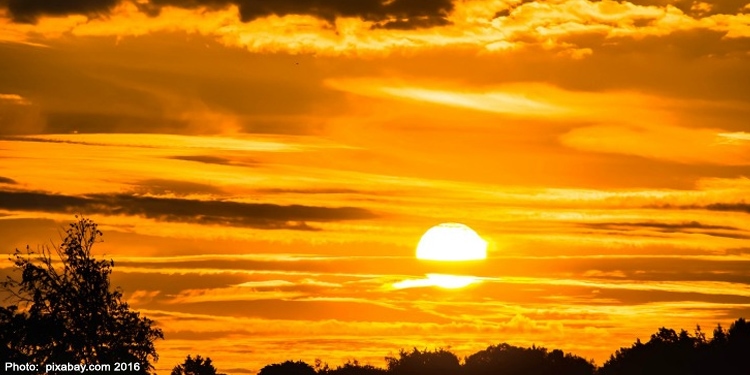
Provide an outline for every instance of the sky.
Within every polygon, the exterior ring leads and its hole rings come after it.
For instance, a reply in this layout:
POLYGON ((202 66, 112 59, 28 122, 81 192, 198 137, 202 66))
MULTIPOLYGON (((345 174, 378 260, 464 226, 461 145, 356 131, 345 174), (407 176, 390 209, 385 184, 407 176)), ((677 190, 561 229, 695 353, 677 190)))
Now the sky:
MULTIPOLYGON (((316 0, 121 0, 87 1, 0 0, 0 235, 3 251, 60 243, 62 228, 82 213, 99 224, 105 239, 94 248, 99 257, 115 259, 113 278, 131 307, 157 322, 167 338, 157 342, 159 373, 167 373, 189 354, 211 357, 220 372, 253 374, 268 363, 319 358, 335 366, 351 358, 378 366, 401 348, 449 348, 462 357, 498 343, 564 349, 602 364, 617 349, 647 338, 661 326, 709 331, 750 313, 750 4, 743 0, 526 1, 496 0, 316 0), (470 225, 488 244, 487 259, 461 262, 416 260, 416 245, 427 229, 446 221, 470 225), (451 290, 432 285, 428 274, 472 276, 472 284, 451 290)), ((11 264, 3 260, 1 273, 9 274, 11 264)))

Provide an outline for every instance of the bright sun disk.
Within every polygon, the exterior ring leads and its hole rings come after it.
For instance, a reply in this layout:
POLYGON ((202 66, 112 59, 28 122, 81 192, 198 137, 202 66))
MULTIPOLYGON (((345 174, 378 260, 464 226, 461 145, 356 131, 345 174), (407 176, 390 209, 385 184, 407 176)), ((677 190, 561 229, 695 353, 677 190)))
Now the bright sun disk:
POLYGON ((487 242, 480 237, 476 232, 464 224, 456 223, 443 223, 429 229, 421 238, 417 246, 416 255, 418 259, 426 260, 455 261, 475 260, 486 259, 486 254, 487 242))

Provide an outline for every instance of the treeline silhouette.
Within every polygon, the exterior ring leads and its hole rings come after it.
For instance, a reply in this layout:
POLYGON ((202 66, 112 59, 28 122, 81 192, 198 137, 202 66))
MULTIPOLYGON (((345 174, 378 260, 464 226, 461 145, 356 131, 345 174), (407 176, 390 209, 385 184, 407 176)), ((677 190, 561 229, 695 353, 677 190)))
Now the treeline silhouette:
POLYGON ((713 337, 709 340, 698 325, 693 334, 681 329, 679 333, 672 329, 660 328, 645 344, 638 340, 631 346, 617 350, 600 368, 592 361, 557 349, 551 350, 541 347, 522 348, 505 343, 492 346, 461 359, 453 353, 444 349, 400 351, 397 356, 386 356, 386 368, 379 368, 353 360, 334 368, 317 360, 313 366, 302 361, 289 361, 268 365, 262 368, 258 375, 487 375, 750 375, 750 324, 743 318, 738 318, 727 331, 719 324, 713 332, 713 337))
MULTIPOLYGON (((128 367, 108 371, 147 375, 155 374, 153 363, 158 360, 154 341, 164 338, 162 331, 149 319, 132 310, 122 299, 122 290, 110 288, 110 276, 115 262, 94 259, 91 252, 93 245, 101 240, 102 235, 95 222, 81 217, 67 228, 65 237, 59 246, 43 247, 38 252, 16 250, 10 259, 21 278, 10 276, 2 283, 0 291, 11 304, 0 307, 0 364, 4 373, 43 374, 70 374, 70 368, 45 369, 40 366, 45 363, 72 364, 132 364, 128 367), (23 364, 38 364, 40 368, 29 368, 23 364)), ((386 356, 384 368, 351 360, 334 368, 318 359, 313 365, 300 361, 288 361, 267 365, 260 370, 259 375, 710 375, 750 375, 750 325, 741 317, 727 329, 717 326, 709 340, 698 326, 693 333, 661 328, 644 344, 639 339, 630 347, 620 348, 599 368, 591 361, 557 349, 551 350, 541 347, 522 348, 504 343, 492 346, 463 358, 445 349, 399 351, 398 355, 386 356)), ((188 355, 184 362, 173 367, 170 375, 220 375, 209 357, 188 355)))

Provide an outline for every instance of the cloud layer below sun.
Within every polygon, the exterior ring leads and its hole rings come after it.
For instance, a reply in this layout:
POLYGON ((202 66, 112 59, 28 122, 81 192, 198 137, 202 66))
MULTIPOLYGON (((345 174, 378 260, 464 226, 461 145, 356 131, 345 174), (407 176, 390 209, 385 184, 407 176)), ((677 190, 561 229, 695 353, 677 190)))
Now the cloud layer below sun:
MULTIPOLYGON (((79 213, 91 216, 106 234, 98 253, 116 260, 113 284, 122 286, 129 303, 165 328, 167 339, 159 343, 158 370, 167 372, 188 354, 209 355, 224 373, 254 372, 263 365, 288 359, 323 360, 335 365, 353 357, 381 366, 383 356, 410 347, 450 347, 462 356, 501 342, 563 349, 603 362, 615 350, 662 327, 713 327, 750 314, 748 167, 750 159, 750 7, 741 1, 478 1, 320 1, 315 9, 303 8, 298 1, 174 0, 52 2, 0 0, 0 236, 4 250, 58 242, 58 229, 79 213), (436 262, 414 259, 416 243, 427 229, 441 222, 465 222, 488 242, 486 261, 436 262)), ((11 265, 4 261, 0 274, 8 274, 11 265)))

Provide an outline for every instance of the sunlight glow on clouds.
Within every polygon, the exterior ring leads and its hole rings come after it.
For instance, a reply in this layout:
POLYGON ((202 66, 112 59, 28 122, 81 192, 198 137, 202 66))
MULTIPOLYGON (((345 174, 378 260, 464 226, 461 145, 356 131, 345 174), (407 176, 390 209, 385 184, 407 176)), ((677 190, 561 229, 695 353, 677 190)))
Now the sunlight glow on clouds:
POLYGON ((721 143, 725 143, 734 144, 746 142, 750 141, 750 133, 746 132, 737 132, 733 133, 719 133, 718 136, 720 140, 717 142, 721 143))
POLYGON ((503 113, 519 113, 532 115, 536 116, 548 114, 555 114, 561 110, 547 104, 534 101, 518 95, 499 93, 477 94, 460 94, 444 91, 438 91, 414 88, 392 88, 386 87, 381 89, 386 93, 399 97, 420 100, 453 106, 470 108, 492 112, 503 113))
POLYGON ((436 89, 386 83, 376 80, 358 79, 352 80, 327 81, 330 86, 339 90, 367 96, 421 101, 454 107, 461 107, 480 111, 554 120, 576 120, 602 123, 572 129, 560 137, 561 144, 580 150, 634 155, 677 162, 734 165, 743 165, 750 162, 750 145, 741 145, 737 142, 745 139, 744 133, 723 133, 718 129, 697 129, 675 125, 680 122, 679 109, 692 103, 654 97, 633 92, 596 92, 570 91, 538 83, 518 83, 482 92, 468 92, 464 89, 436 89), (717 138, 728 140, 725 142, 716 142, 717 138))
POLYGON ((670 5, 664 7, 635 5, 629 2, 570 0, 559 2, 528 2, 516 6, 505 16, 493 17, 496 12, 509 9, 510 3, 497 1, 474 0, 457 2, 449 18, 453 25, 437 26, 427 30, 398 30, 373 28, 377 23, 350 17, 337 17, 333 28, 327 21, 308 15, 267 16, 241 23, 238 9, 235 5, 222 9, 188 9, 166 6, 161 9, 159 16, 151 17, 141 12, 134 3, 126 1, 115 7, 110 16, 90 19, 82 15, 72 15, 65 17, 42 17, 36 25, 13 25, 7 15, 0 22, 0 29, 9 41, 36 43, 37 36, 48 38, 58 38, 68 34, 79 36, 138 36, 152 33, 181 31, 213 36, 227 45, 243 47, 255 52, 278 52, 357 55, 380 55, 399 50, 423 49, 441 46, 475 46, 487 51, 502 50, 525 44, 530 40, 541 46, 566 52, 570 56, 579 58, 592 53, 590 48, 575 45, 562 39, 572 36, 588 34, 640 38, 650 35, 663 36, 675 32, 700 29, 725 32, 727 38, 738 38, 750 35, 750 14, 718 14, 695 19, 670 5), (635 22, 648 20, 647 26, 635 26, 635 22))
POLYGON ((21 105, 25 105, 29 104, 29 102, 21 96, 16 94, 1 94, 0 92, 0 101, 4 101, 13 104, 21 105))
MULTIPOLYGON (((239 135, 231 137, 196 137, 177 135, 152 135, 147 137, 137 134, 58 134, 56 135, 43 135, 20 137, 20 139, 27 138, 31 140, 45 140, 55 142, 74 143, 107 146, 118 146, 168 149, 185 151, 207 149, 213 150, 236 151, 287 152, 300 151, 317 147, 314 143, 310 145, 295 144, 293 137, 271 136, 254 136, 250 137, 239 135)), ((315 139, 306 139, 315 143, 315 139)), ((324 143, 318 147, 327 147, 324 143)), ((306 140, 302 136, 299 140, 306 140)))
POLYGON ((447 275, 435 274, 427 274, 425 279, 416 279, 404 280, 393 284, 392 286, 397 289, 413 288, 433 286, 450 289, 456 289, 465 287, 475 283, 481 281, 479 278, 468 276, 447 275))
POLYGON ((742 145, 737 141, 744 140, 742 133, 738 134, 719 133, 716 129, 687 129, 668 125, 654 124, 650 126, 637 127, 611 126, 602 125, 575 129, 562 137, 562 142, 571 147, 584 150, 628 154, 650 158, 689 163, 736 165, 745 165, 750 163, 750 145, 742 145), (716 142, 717 138, 724 138, 725 142, 716 142))

